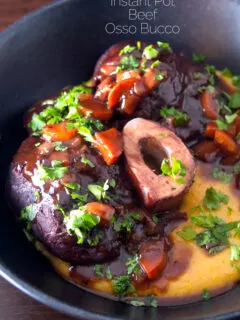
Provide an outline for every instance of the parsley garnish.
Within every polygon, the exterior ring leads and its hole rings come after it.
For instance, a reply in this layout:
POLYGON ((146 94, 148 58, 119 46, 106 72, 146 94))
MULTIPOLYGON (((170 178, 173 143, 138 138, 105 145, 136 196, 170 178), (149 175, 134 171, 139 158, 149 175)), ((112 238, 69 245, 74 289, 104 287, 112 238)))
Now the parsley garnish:
POLYGON ((232 79, 233 85, 237 87, 239 90, 240 88, 240 76, 234 76, 232 79))
POLYGON ((180 111, 173 107, 170 107, 170 108, 166 106, 161 109, 160 114, 163 117, 168 117, 166 118, 173 117, 174 121, 174 126, 176 127, 181 126, 185 124, 189 121, 190 118, 189 118, 188 114, 185 113, 180 111))
POLYGON ((212 176, 216 179, 217 179, 225 183, 229 183, 232 179, 233 178, 233 174, 232 173, 228 173, 218 168, 214 168, 212 172, 212 176))
POLYGON ((56 151, 65 151, 69 148, 66 146, 64 146, 62 142, 57 142, 59 141, 55 142, 54 141, 54 146, 56 151))
POLYGON ((209 81, 212 86, 216 85, 215 84, 215 79, 216 67, 212 65, 209 65, 209 64, 205 66, 205 71, 208 73, 209 77, 209 81))
POLYGON ((139 61, 135 56, 131 55, 129 56, 124 56, 120 61, 120 65, 117 67, 116 72, 119 72, 125 70, 131 70, 138 69, 140 65, 139 61))
POLYGON ((196 233, 192 227, 190 226, 185 226, 182 230, 177 233, 181 238, 187 241, 193 240, 195 239, 197 234, 196 233))
POLYGON ((137 47, 128 45, 126 46, 122 49, 121 50, 119 54, 120 55, 122 55, 131 53, 135 50, 137 49, 135 48, 137 47))
POLYGON ((123 297, 135 293, 135 289, 131 282, 130 276, 126 275, 122 275, 116 278, 112 281, 112 285, 114 293, 120 297, 123 297))
POLYGON ((155 77, 154 79, 158 81, 160 81, 164 79, 164 74, 160 72, 158 72, 158 73, 155 77))
POLYGON ((144 57, 149 60, 156 58, 157 58, 158 54, 159 54, 158 50, 157 50, 152 46, 154 45, 150 45, 146 47, 143 52, 143 57, 144 57))
POLYGON ((130 275, 134 272, 140 273, 139 272, 141 271, 139 263, 139 256, 136 254, 134 257, 130 258, 127 260, 126 265, 128 268, 128 275, 130 275))
POLYGON ((240 246, 235 245, 231 245, 231 256, 230 260, 233 261, 239 261, 240 259, 240 246))
POLYGON ((63 183, 64 186, 70 189, 75 190, 79 190, 80 189, 80 185, 78 183, 74 182, 70 183, 63 183))
POLYGON ((218 192, 212 187, 207 189, 203 202, 206 208, 207 208, 210 210, 215 210, 221 207, 221 203, 227 204, 229 201, 229 197, 223 193, 222 192, 218 192))
POLYGON ((110 199, 108 195, 107 196, 107 191, 111 188, 115 188, 116 184, 115 180, 113 179, 109 179, 111 180, 106 180, 103 186, 99 185, 93 184, 88 185, 88 190, 95 196, 98 201, 100 201, 103 199, 110 199))
POLYGON ((145 302, 144 301, 132 300, 128 302, 130 303, 129 304, 133 305, 135 307, 140 307, 145 306, 145 302))
POLYGON ((221 130, 227 130, 228 128, 228 126, 223 120, 219 119, 218 119, 214 122, 216 123, 218 128, 221 130))
POLYGON ((163 49, 171 50, 171 47, 169 43, 165 42, 158 41, 157 43, 158 47, 162 48, 163 49))
POLYGON ((123 219, 120 218, 120 219, 113 221, 114 230, 117 232, 124 231, 131 232, 134 226, 136 221, 140 221, 142 217, 140 213, 128 213, 124 215, 123 219))
POLYGON ((202 293, 202 298, 206 300, 212 299, 211 298, 210 292, 206 289, 204 289, 202 293))
POLYGON ((77 239, 77 244, 82 244, 85 240, 87 233, 100 223, 100 217, 86 212, 84 208, 85 207, 83 207, 76 210, 72 210, 69 215, 70 216, 65 216, 64 221, 67 230, 70 235, 75 235, 77 239))
POLYGON ((39 168, 39 172, 40 180, 42 180, 44 181, 48 179, 53 180, 62 178, 64 175, 68 170, 68 168, 63 166, 61 161, 55 160, 53 161, 52 162, 52 167, 48 167, 41 165, 39 168))
POLYGON ((194 54, 192 55, 193 61, 200 63, 198 62, 201 62, 205 61, 206 57, 203 55, 198 54, 194 54))
POLYGON ((22 209, 20 213, 20 219, 27 222, 31 222, 35 219, 37 212, 37 206, 34 204, 32 204, 22 209))
POLYGON ((161 167, 161 171, 163 175, 168 176, 174 179, 176 183, 180 184, 184 184, 186 180, 182 179, 186 176, 186 168, 182 162, 178 160, 174 157, 171 158, 171 164, 169 159, 164 159, 162 162, 161 167))
POLYGON ((94 271, 97 276, 101 277, 105 276, 104 275, 105 264, 101 264, 103 265, 95 265, 94 267, 94 271))
POLYGON ((96 166, 92 163, 93 162, 88 159, 83 157, 82 159, 81 157, 81 162, 84 164, 86 164, 90 166, 92 168, 96 166))
POLYGON ((233 75, 232 74, 231 70, 230 70, 227 68, 226 68, 221 71, 222 75, 226 76, 227 77, 232 78, 233 75))
POLYGON ((82 205, 87 203, 88 198, 88 194, 86 194, 82 195, 74 192, 72 193, 71 194, 71 198, 74 200, 78 200, 79 205, 82 205))
POLYGON ((238 165, 235 165, 233 171, 234 169, 234 174, 239 174, 240 172, 240 164, 236 164, 238 165))
POLYGON ((161 63, 161 61, 157 60, 151 64, 151 67, 152 69, 160 65, 161 63))
POLYGON ((152 216, 152 221, 157 224, 159 222, 159 218, 155 215, 152 216))
POLYGON ((230 99, 229 104, 230 108, 235 109, 236 109, 240 108, 240 92, 236 92, 238 93, 233 94, 230 99))
POLYGON ((228 124, 232 124, 238 116, 239 115, 235 113, 231 115, 227 115, 226 114, 225 119, 227 123, 228 124))

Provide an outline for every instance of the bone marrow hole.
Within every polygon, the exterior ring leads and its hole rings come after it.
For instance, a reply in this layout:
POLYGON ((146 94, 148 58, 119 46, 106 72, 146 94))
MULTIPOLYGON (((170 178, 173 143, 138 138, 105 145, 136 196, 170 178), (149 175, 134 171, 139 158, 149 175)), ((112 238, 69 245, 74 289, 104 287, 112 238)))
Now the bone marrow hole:
POLYGON ((154 173, 159 176, 162 172, 161 171, 161 166, 162 162, 166 157, 167 159, 167 155, 154 138, 142 138, 139 143, 142 156, 145 163, 152 171, 154 173))

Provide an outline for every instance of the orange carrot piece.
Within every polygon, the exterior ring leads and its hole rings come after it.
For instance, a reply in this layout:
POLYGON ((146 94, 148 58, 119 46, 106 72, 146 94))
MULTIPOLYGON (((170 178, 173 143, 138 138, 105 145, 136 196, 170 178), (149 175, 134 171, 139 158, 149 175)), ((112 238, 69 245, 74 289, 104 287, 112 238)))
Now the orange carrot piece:
POLYGON ((218 106, 216 101, 214 97, 214 93, 208 92, 210 91, 206 89, 202 94, 201 97, 201 102, 203 109, 204 115, 210 119, 215 120, 218 118, 218 106))
POLYGON ((233 94, 237 92, 238 92, 238 88, 233 84, 232 77, 229 77, 222 74, 222 72, 218 71, 217 70, 216 75, 220 81, 221 84, 225 91, 226 90, 228 94, 233 94))
POLYGON ((144 243, 140 250, 140 263, 143 269, 146 273, 149 279, 152 280, 158 277, 165 266, 167 261, 167 256, 164 250, 164 241, 159 240, 153 241, 155 240, 149 240, 148 242, 144 243))
POLYGON ((78 101, 80 102, 80 106, 78 108, 80 114, 84 116, 89 116, 89 118, 97 119, 102 120, 107 120, 111 119, 113 115, 113 111, 111 109, 107 108, 103 102, 95 100, 96 99, 92 99, 90 100, 78 101))
POLYGON ((69 130, 66 126, 68 122, 62 122, 58 124, 50 124, 44 127, 43 130, 43 136, 44 140, 49 141, 64 141, 72 139, 76 136, 77 136, 78 132, 76 128, 70 129, 69 130))
POLYGON ((109 223, 115 212, 115 209, 112 207, 108 205, 102 203, 96 202, 90 202, 92 203, 88 203, 86 207, 88 213, 90 213, 100 217, 101 219, 101 223, 105 225, 109 223))
POLYGON ((216 124, 217 123, 211 122, 207 124, 206 130, 204 136, 210 138, 214 139, 215 133, 218 128, 216 124))
POLYGON ((123 151, 123 143, 121 134, 117 129, 113 128, 102 132, 96 132, 95 135, 95 139, 96 141, 95 146, 99 151, 107 164, 110 165, 115 164, 123 151))
POLYGON ((115 86, 110 92, 108 96, 108 104, 111 108, 115 107, 119 104, 121 96, 124 94, 127 94, 134 85, 134 83, 136 80, 135 78, 131 78, 129 79, 123 80, 116 84, 115 86))
POLYGON ((223 152, 226 154, 236 154, 239 152, 238 147, 235 141, 234 140, 227 132, 219 130, 216 130, 215 137, 215 141, 219 146, 222 152, 223 152))
POLYGON ((200 143, 193 147, 194 154, 201 160, 205 162, 213 162, 216 158, 219 152, 219 147, 212 141, 204 141, 200 143))

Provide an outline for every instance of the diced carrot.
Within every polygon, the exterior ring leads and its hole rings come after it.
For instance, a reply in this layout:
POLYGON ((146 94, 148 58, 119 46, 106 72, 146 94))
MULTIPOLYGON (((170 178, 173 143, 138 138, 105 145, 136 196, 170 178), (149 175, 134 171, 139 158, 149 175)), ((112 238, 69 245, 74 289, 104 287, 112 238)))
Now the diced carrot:
POLYGON ((139 97, 134 93, 130 93, 130 92, 126 95, 124 95, 121 106, 121 111, 128 114, 128 115, 132 115, 134 112, 136 108, 140 101, 140 97, 139 97))
POLYGON ((210 138, 214 139, 215 133, 218 128, 216 124, 217 123, 211 122, 207 124, 206 130, 204 136, 210 138))
POLYGON ((218 105, 215 99, 214 94, 215 93, 211 93, 207 88, 206 90, 204 90, 201 96, 201 102, 203 109, 204 115, 210 119, 215 120, 218 118, 218 105))
POLYGON ((215 137, 215 141, 219 146, 222 152, 226 153, 227 154, 237 154, 239 150, 237 145, 233 138, 226 132, 220 130, 216 130, 215 137))
POLYGON ((98 149, 105 161, 108 165, 111 165, 117 162, 118 158, 119 158, 123 151, 123 143, 121 134, 117 129, 113 128, 102 132, 96 132, 95 134, 95 138, 96 142, 95 145, 97 149, 98 149))
POLYGON ((115 212, 115 209, 112 207, 108 205, 102 203, 96 202, 90 202, 92 203, 88 203, 86 207, 88 213, 90 213, 99 216, 101 219, 101 223, 105 225, 109 223, 115 212))
POLYGON ((160 275, 166 264, 167 260, 167 255, 164 249, 164 241, 162 240, 149 240, 148 242, 144 243, 140 250, 140 263, 143 269, 146 273, 149 279, 152 280, 156 278, 160 275))
POLYGON ((238 88, 233 84, 232 77, 229 77, 222 74, 222 72, 218 71, 217 70, 216 75, 220 81, 221 83, 221 84, 226 91, 230 94, 234 94, 234 93, 238 92, 238 88))
MULTIPOLYGON (((161 80, 157 80, 157 76, 159 75, 159 70, 150 68, 144 73, 143 79, 144 77, 144 82, 146 86, 149 90, 151 90, 157 86, 159 85, 160 81, 164 80, 164 78, 161 80)), ((165 74, 167 72, 164 72, 164 76, 165 74)), ((161 74, 163 73, 162 71, 161 74)))
POLYGON ((130 78, 132 79, 127 79, 120 82, 115 85, 115 86, 110 92, 108 96, 108 104, 111 108, 115 107, 119 104, 121 96, 128 93, 134 85, 134 82, 137 80, 134 78, 130 78))
POLYGON ((78 132, 76 128, 70 129, 69 130, 66 126, 68 122, 62 122, 58 124, 50 124, 44 127, 43 130, 43 136, 44 140, 49 141, 64 141, 69 140, 77 136, 78 132))
POLYGON ((103 102, 95 100, 96 99, 92 99, 90 100, 78 101, 80 102, 80 106, 78 108, 79 112, 84 116, 89 116, 89 118, 92 118, 102 120, 108 120, 112 118, 113 112, 110 108, 107 108, 103 102))
POLYGON ((212 141, 204 141, 200 143, 193 147, 194 154, 201 160, 205 162, 214 162, 219 152, 219 147, 212 141))
POLYGON ((127 79, 133 79, 138 80, 136 79, 141 79, 140 71, 136 70, 125 70, 123 71, 119 71, 121 72, 117 73, 117 82, 120 82, 127 79))

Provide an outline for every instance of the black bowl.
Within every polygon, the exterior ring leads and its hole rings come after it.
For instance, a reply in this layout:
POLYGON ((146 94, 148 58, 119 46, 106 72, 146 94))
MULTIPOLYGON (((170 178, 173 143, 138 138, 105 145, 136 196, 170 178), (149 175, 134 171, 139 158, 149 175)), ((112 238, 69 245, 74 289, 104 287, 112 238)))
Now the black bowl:
MULTIPOLYGON (((144 34, 146 27, 141 30, 141 21, 129 20, 129 7, 110 5, 111 0, 65 0, 50 5, 22 19, 0 34, 0 126, 1 138, 0 142, 1 152, 0 160, 1 176, 1 196, 0 253, 0 274, 17 287, 37 300, 65 313, 84 319, 138 319, 228 319, 237 317, 240 313, 239 299, 240 293, 239 287, 206 303, 198 303, 172 308, 161 308, 152 310, 148 308, 135 308, 121 303, 108 300, 79 289, 60 278, 52 269, 48 262, 26 241, 22 233, 18 228, 4 198, 4 186, 9 165, 13 155, 26 135, 22 127, 22 112, 36 100, 44 97, 69 84, 76 84, 89 78, 97 58, 107 47, 116 42, 128 39, 134 39, 155 41, 160 40, 170 42, 176 50, 183 50, 188 53, 193 52, 204 54, 219 67, 227 65, 239 72, 240 32, 240 0, 163 0, 158 2, 156 19, 148 22, 152 27, 167 25, 177 26, 171 29, 167 28, 164 34, 144 34), (136 25, 137 32, 133 26, 128 34, 113 33, 113 25, 136 25), (107 32, 104 28, 108 23, 107 32)), ((141 6, 136 9, 139 11, 152 11, 154 7, 141 6)), ((163 27, 158 27, 159 32, 163 32, 163 27)))

